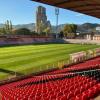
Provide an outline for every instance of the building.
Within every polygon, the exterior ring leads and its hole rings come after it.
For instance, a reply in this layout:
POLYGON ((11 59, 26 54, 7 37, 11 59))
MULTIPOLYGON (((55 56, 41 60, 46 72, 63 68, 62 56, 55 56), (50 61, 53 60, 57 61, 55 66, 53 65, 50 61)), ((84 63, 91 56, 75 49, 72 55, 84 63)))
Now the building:
POLYGON ((100 34, 96 34, 93 36, 93 40, 100 40, 100 34))
POLYGON ((47 20, 46 12, 46 8, 42 7, 43 6, 38 6, 36 12, 36 27, 35 31, 38 33, 42 33, 44 30, 45 29, 49 27, 50 29, 51 27, 50 21, 47 20))
POLYGON ((96 33, 92 34, 87 34, 85 39, 90 40, 97 40, 95 41, 100 40, 100 34, 99 33, 96 33))
POLYGON ((98 27, 96 27, 96 31, 99 32, 100 32, 100 26, 98 27))

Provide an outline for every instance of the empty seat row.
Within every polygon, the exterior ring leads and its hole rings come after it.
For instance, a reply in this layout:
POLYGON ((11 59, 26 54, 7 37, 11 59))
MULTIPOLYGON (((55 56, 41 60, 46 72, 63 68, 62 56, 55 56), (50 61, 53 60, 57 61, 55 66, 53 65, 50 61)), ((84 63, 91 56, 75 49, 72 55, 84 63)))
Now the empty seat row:
POLYGON ((86 64, 79 64, 74 66, 74 65, 68 68, 63 68, 65 69, 49 72, 48 73, 37 76, 32 76, 32 77, 8 84, 7 84, 0 86, 0 92, 1 100, 88 100, 93 98, 100 94, 100 69, 98 65, 97 67, 98 62, 100 59, 96 58, 86 62, 83 62, 86 64), (95 64, 92 66, 88 64, 90 64, 95 64), (88 69, 86 70, 81 70, 83 69, 88 69), (93 61, 95 62, 92 62, 93 61))
POLYGON ((77 95, 79 95, 86 91, 87 89, 91 88, 98 83, 97 81, 91 78, 83 76, 78 76, 80 75, 76 76, 72 78, 65 78, 61 80, 52 81, 52 82, 50 81, 45 83, 39 84, 28 84, 24 86, 20 87, 6 88, 7 87, 3 88, 2 88, 1 92, 2 96, 2 99, 5 100, 8 98, 10 100, 20 100, 22 97, 22 100, 42 100, 45 96, 45 100, 54 100, 52 99, 56 100, 58 97, 58 100, 60 100, 65 94, 66 98, 65 100, 68 100, 76 96, 77 95))

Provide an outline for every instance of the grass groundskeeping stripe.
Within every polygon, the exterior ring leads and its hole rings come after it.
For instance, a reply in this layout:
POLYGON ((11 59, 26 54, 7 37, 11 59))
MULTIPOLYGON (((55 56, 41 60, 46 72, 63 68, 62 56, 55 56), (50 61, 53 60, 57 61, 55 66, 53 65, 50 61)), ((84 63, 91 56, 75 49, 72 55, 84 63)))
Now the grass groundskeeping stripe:
MULTIPOLYGON (((41 70, 46 70, 47 68, 46 66, 48 65, 48 68, 56 67, 58 62, 63 62, 61 61, 67 62, 67 61, 69 58, 69 54, 85 50, 93 49, 99 47, 100 47, 99 45, 89 45, 73 44, 46 44, 42 45, 40 44, 38 45, 32 45, 16 46, 4 47, 0 47, 0 69, 3 69, 8 71, 6 72, 10 72, 10 71, 14 72, 18 72, 22 74, 27 74, 40 71, 41 70), (51 66, 54 64, 56 66, 51 66)), ((10 75, 10 73, 2 72, 2 70, 1 71, 0 78, 2 79, 4 75, 4 78, 9 75, 10 75)))

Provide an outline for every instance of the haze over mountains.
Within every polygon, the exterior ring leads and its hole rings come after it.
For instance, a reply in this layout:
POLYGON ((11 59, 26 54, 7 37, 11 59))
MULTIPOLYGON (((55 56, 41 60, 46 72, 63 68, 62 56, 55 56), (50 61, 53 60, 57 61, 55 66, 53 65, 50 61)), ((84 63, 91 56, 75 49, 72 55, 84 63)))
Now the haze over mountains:
MULTIPOLYGON (((31 23, 27 24, 23 24, 13 25, 13 28, 17 29, 22 28, 27 28, 31 30, 32 31, 36 30, 35 29, 35 23, 31 23)), ((0 28, 3 28, 4 26, 4 24, 0 24, 0 28)))
MULTIPOLYGON (((88 32, 92 30, 96 29, 96 27, 100 27, 100 24, 96 24, 95 22, 95 24, 91 23, 83 23, 85 24, 78 25, 77 31, 80 32, 88 32)), ((13 28, 17 29, 22 28, 27 28, 31 30, 31 31, 35 31, 35 23, 30 23, 28 24, 23 24, 13 25, 13 28)), ((65 24, 60 24, 58 27, 58 31, 60 32, 63 28, 65 24)), ((55 32, 56 30, 56 26, 52 26, 52 31, 55 32)), ((0 24, 0 28, 4 27, 4 24, 0 24)))

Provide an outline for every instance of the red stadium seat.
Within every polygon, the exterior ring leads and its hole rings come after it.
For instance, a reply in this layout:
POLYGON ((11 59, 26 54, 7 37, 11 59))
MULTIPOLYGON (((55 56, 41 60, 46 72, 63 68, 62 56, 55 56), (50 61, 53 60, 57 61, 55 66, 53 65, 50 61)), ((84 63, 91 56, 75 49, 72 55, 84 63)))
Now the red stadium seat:
POLYGON ((2 86, 0 86, 0 91, 2 98, 2 100, 38 100, 88 100, 95 97, 96 96, 100 93, 100 67, 98 68, 99 67, 95 64, 100 64, 99 59, 100 61, 100 58, 96 58, 91 60, 90 60, 83 63, 71 66, 69 68, 65 68, 63 69, 50 72, 42 74, 42 75, 30 77, 31 78, 24 79, 20 81, 11 83, 10 84, 6 84, 2 86), (84 70, 86 71, 88 72, 84 72, 84 70), (76 72, 78 71, 79 73, 76 72))

